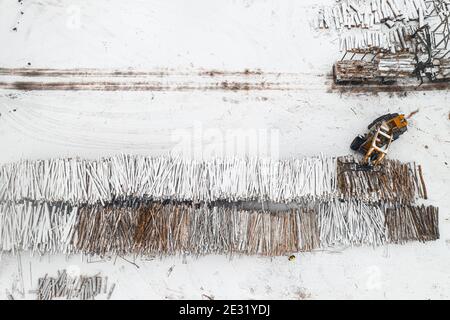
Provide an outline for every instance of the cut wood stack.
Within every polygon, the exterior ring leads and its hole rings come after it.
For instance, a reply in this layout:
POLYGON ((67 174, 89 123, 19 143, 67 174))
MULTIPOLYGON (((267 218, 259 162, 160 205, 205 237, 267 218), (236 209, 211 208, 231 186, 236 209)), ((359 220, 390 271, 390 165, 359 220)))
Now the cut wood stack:
POLYGON ((433 61, 434 65, 436 66, 437 72, 436 78, 440 80, 446 79, 450 79, 450 58, 446 59, 437 59, 433 61))
POLYGON ((23 161, 0 167, 0 252, 16 252, 26 250, 39 254, 52 253, 105 255, 226 254, 242 254, 281 255, 333 246, 380 245, 389 242, 388 234, 405 234, 391 228, 421 229, 418 233, 406 232, 407 240, 431 240, 436 238, 437 211, 426 208, 415 208, 414 200, 427 197, 420 166, 386 159, 381 171, 371 172, 349 171, 344 162, 356 165, 354 157, 324 157, 278 160, 259 158, 230 158, 207 160, 178 159, 169 156, 153 157, 120 155, 96 160, 72 159, 51 159, 43 161, 23 161), (391 225, 386 225, 385 211, 393 206, 403 214, 391 216, 391 225), (402 211, 405 206, 413 207, 414 219, 402 211))
POLYGON ((358 81, 368 81, 376 79, 377 75, 377 67, 375 63, 366 61, 358 60, 344 60, 336 63, 334 67, 335 82, 358 81))
POLYGON ((424 19, 430 14, 433 9, 433 5, 427 5, 426 0, 341 0, 333 7, 321 7, 319 10, 317 27, 324 29, 332 28, 339 30, 346 28, 348 29, 355 28, 371 28, 378 24, 385 24, 389 27, 395 26, 396 22, 406 23, 410 21, 418 21, 420 26, 424 24, 424 19))
POLYGON ((438 208, 398 204, 394 207, 382 203, 338 199, 313 201, 298 203, 294 208, 275 211, 242 209, 239 205, 201 205, 144 201, 138 199, 105 205, 88 205, 72 209, 74 219, 63 219, 67 213, 63 207, 58 207, 48 216, 32 215, 41 211, 40 206, 51 206, 51 204, 36 204, 26 200, 22 205, 6 204, 8 217, 0 223, 0 252, 14 252, 25 250, 40 254, 53 253, 73 254, 78 253, 100 256, 135 254, 141 256, 190 254, 196 256, 208 254, 238 254, 274 256, 337 246, 357 246, 361 245, 378 246, 389 242, 400 243, 408 241, 430 241, 438 238, 438 208), (25 215, 20 212, 25 207, 29 214, 25 215))
POLYGON ((95 299, 96 296, 102 293, 107 294, 107 283, 108 277, 103 277, 99 275, 87 276, 80 275, 75 277, 68 274, 67 270, 63 270, 57 272, 57 277, 49 277, 46 275, 42 278, 38 278, 37 300, 46 300, 59 299, 63 298, 68 300, 73 299, 86 300, 95 299))
MULTIPOLYGON (((320 198, 340 195, 336 185, 338 168, 336 157, 314 157, 277 160, 266 158, 246 158, 238 157, 207 160, 184 159, 168 156, 151 157, 132 155, 117 155, 96 160, 78 159, 51 159, 40 161, 23 161, 0 166, 0 201, 5 202, 9 201, 18 202, 25 200, 56 202, 66 202, 74 205, 104 203, 131 197, 161 201, 169 200, 174 201, 210 202, 217 201, 269 201, 286 203, 298 201, 307 198, 320 198)), ((365 73, 367 62, 361 61, 347 62, 343 60, 342 65, 349 64, 354 67, 354 73, 360 72, 358 65, 365 73)), ((387 160, 385 167, 393 175, 397 170, 393 160, 387 160)), ((415 173, 413 167, 406 175, 410 176, 415 173)), ((386 184, 393 183, 388 174, 386 184)), ((382 193, 385 201, 389 193, 382 193)), ((367 77, 371 76, 373 70, 367 73, 367 77)), ((394 194, 392 200, 398 198, 394 194)))
POLYGON ((411 26, 400 26, 390 30, 384 31, 364 31, 360 33, 355 33, 342 35, 339 39, 339 45, 340 51, 361 52, 361 51, 372 52, 389 52, 393 53, 409 51, 415 48, 411 42, 411 35, 413 35, 417 29, 417 27, 411 26))
POLYGON ((380 58, 378 60, 378 68, 379 76, 384 77, 393 77, 397 78, 402 77, 411 77, 415 68, 416 62, 412 54, 399 54, 395 55, 380 55, 380 58))
MULTIPOLYGON (((405 53, 401 54, 379 54, 373 62, 369 62, 357 60, 346 60, 337 62, 334 67, 335 79, 336 83, 351 82, 360 82, 376 80, 378 81, 385 80, 395 80, 401 78, 405 78, 414 77, 414 73, 417 63, 413 54, 405 53)), ((433 62, 434 65, 433 70, 424 70, 431 72, 435 75, 437 80, 443 80, 450 79, 450 59, 434 59, 433 62)))
POLYGON ((384 200, 393 199, 397 202, 402 203, 413 203, 416 198, 426 199, 427 195, 422 172, 421 166, 414 163, 403 163, 393 160, 385 161, 382 166, 378 167, 378 170, 366 171, 361 171, 349 170, 348 164, 354 161, 351 157, 340 157, 337 162, 338 178, 337 184, 341 195, 344 197, 349 197, 359 199, 380 199, 384 200))
POLYGON ((404 243, 413 239, 423 241, 427 241, 439 238, 438 219, 438 213, 437 208, 433 207, 417 206, 418 207, 408 206, 396 207, 387 209, 386 214, 386 223, 389 235, 388 236, 391 242, 396 243, 404 243), (405 224, 404 221, 408 221, 413 222, 405 224))
POLYGON ((341 51, 356 51, 402 53, 415 51, 415 47, 410 37, 419 28, 428 24, 432 31, 442 19, 448 19, 448 7, 445 0, 438 1, 416 0, 341 0, 333 7, 323 7, 319 8, 318 28, 337 31, 340 40, 339 45, 341 51))

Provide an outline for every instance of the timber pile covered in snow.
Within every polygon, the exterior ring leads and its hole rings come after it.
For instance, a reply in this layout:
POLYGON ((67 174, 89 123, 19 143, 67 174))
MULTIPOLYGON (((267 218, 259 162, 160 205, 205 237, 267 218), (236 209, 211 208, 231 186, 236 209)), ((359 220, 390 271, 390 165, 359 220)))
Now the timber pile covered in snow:
MULTIPOLYGON (((45 276, 38 279, 37 300, 50 300, 60 298, 64 298, 68 300, 72 299, 87 300, 94 299, 97 295, 104 294, 106 295, 108 291, 108 277, 103 277, 99 275, 89 276, 80 275, 78 276, 72 276, 65 270, 57 271, 57 276, 53 277, 45 276)), ((109 292, 114 291, 115 284, 109 287, 109 292)))
MULTIPOLYGON (((388 80, 391 79, 406 78, 412 75, 416 67, 416 62, 413 55, 406 53, 393 55, 380 53, 373 61, 355 60, 344 60, 336 62, 334 66, 335 80, 339 82, 350 81, 375 81, 382 77, 388 80)), ((446 64, 443 60, 444 69, 446 64)))
POLYGON ((274 256, 328 247, 365 245, 376 246, 391 242, 398 243, 409 241, 429 241, 439 238, 437 208, 429 206, 398 205, 392 208, 380 203, 372 204, 361 201, 324 200, 298 204, 296 208, 275 212, 260 210, 245 210, 236 205, 218 206, 146 202, 120 203, 106 205, 91 205, 78 207, 69 207, 61 204, 35 203, 28 201, 21 203, 4 203, 0 205, 0 249, 4 252, 27 250, 41 254, 50 253, 61 253, 68 254, 81 253, 100 256, 132 254, 143 255, 163 255, 186 254, 196 255, 213 254, 254 254, 274 256))
POLYGON ((378 60, 378 70, 380 76, 389 77, 393 77, 410 76, 414 71, 416 67, 416 62, 411 54, 400 54, 395 56, 391 55, 381 56, 378 60))
POLYGON ((434 8, 433 6, 427 4, 427 0, 339 0, 335 6, 331 7, 323 7, 319 10, 318 25, 319 28, 331 28, 338 29, 348 28, 369 28, 382 23, 391 26, 398 21, 405 22, 414 21, 418 21, 420 25, 423 25, 424 16, 429 15, 434 8))
POLYGON ((339 47, 341 51, 364 52, 373 52, 377 51, 395 53, 414 52, 416 46, 411 41, 411 37, 418 29, 426 24, 439 13, 439 18, 444 18, 440 15, 450 12, 450 5, 444 1, 435 2, 424 0, 342 0, 332 7, 323 7, 319 9, 316 27, 320 29, 328 29, 339 34, 339 47))
POLYGON ((421 166, 414 163, 402 163, 398 161, 388 160, 383 163, 381 170, 367 171, 354 171, 346 169, 346 163, 351 163, 355 160, 351 157, 342 157, 337 159, 338 185, 340 195, 349 198, 363 199, 371 201, 377 200, 388 201, 393 201, 405 203, 412 203, 418 198, 427 199, 427 194, 421 166))
POLYGON ((77 159, 60 159, 41 161, 24 161, 4 165, 0 171, 0 250, 13 252, 24 250, 41 253, 82 253, 91 255, 128 254, 150 255, 161 254, 249 254, 278 255, 333 246, 375 245, 413 240, 433 240, 439 237, 437 208, 414 206, 415 199, 427 197, 420 165, 387 160, 380 170, 365 172, 349 170, 347 164, 355 164, 353 157, 327 158, 323 157, 281 160, 241 158, 206 160, 187 160, 170 157, 150 157, 121 155, 94 161, 77 159), (286 210, 248 209, 241 204, 250 201, 265 201, 286 206, 286 210))
MULTIPOLYGON (((158 200, 205 202, 220 201, 256 201, 293 202, 308 198, 336 197, 354 195, 361 196, 370 190, 361 186, 361 191, 338 188, 338 157, 319 157, 298 159, 275 160, 267 158, 234 158, 207 160, 193 160, 166 156, 152 157, 123 155, 96 160, 72 159, 54 159, 38 161, 23 161, 7 164, 0 167, 0 201, 18 201, 25 200, 59 202, 67 202, 73 204, 86 204, 105 203, 130 197, 158 200)), ((396 200, 402 198, 413 199, 421 187, 421 182, 417 178, 417 169, 412 163, 402 164, 393 160, 388 160, 383 168, 383 178, 379 179, 371 175, 366 177, 373 186, 368 196, 370 200, 396 200), (395 177, 405 175, 401 183, 395 177), (408 188, 408 192, 404 193, 401 188, 408 188)), ((361 178, 345 174, 348 179, 361 178)), ((351 157, 345 160, 355 162, 351 157)), ((357 181, 350 181, 354 186, 357 181)))
POLYGON ((378 71, 376 63, 360 60, 343 60, 335 63, 334 68, 334 75, 337 81, 352 81, 356 79, 362 79, 366 81, 371 81, 376 79, 378 71))
POLYGON ((401 26, 392 30, 382 31, 364 31, 360 33, 348 34, 342 35, 339 39, 339 47, 340 51, 367 52, 373 52, 378 51, 395 53, 408 52, 413 51, 414 47, 410 40, 411 36, 416 32, 417 28, 410 26, 401 26))
POLYGON ((437 58, 434 62, 434 65, 436 65, 438 70, 437 75, 437 79, 446 79, 450 78, 450 58, 448 59, 441 59, 437 60, 437 58))

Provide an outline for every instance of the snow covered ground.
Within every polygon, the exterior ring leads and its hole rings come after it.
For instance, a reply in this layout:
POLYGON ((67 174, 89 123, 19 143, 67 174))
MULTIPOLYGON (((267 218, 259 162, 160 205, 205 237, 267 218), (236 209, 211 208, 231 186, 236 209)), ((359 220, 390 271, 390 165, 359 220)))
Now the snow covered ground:
MULTIPOLYGON (((348 154, 350 141, 378 116, 390 112, 408 113, 419 110, 410 121, 408 132, 392 145, 389 157, 422 164, 429 195, 427 203, 440 207, 440 240, 425 244, 389 245, 377 248, 347 248, 298 254, 294 262, 286 258, 208 256, 199 258, 174 257, 136 260, 136 266, 121 258, 102 261, 87 262, 78 256, 68 258, 61 256, 32 257, 26 252, 18 257, 4 254, 0 260, 0 298, 6 298, 5 290, 23 286, 26 292, 25 298, 35 298, 27 292, 37 287, 37 278, 64 268, 87 274, 101 273, 117 284, 112 299, 183 298, 302 299, 417 298, 450 299, 450 114, 449 91, 365 94, 339 94, 330 90, 331 64, 340 57, 336 37, 311 30, 311 20, 319 3, 332 4, 332 0, 315 1, 263 0, 134 1, 0 0, 0 68, 74 68, 131 69, 141 71, 168 70, 193 74, 205 70, 239 71, 254 70, 276 74, 278 81, 295 82, 296 90, 209 90, 205 89, 178 91, 0 91, 0 162, 70 156, 93 158, 117 153, 160 154, 182 150, 207 157, 228 154, 225 147, 230 132, 251 144, 256 133, 258 148, 247 147, 248 154, 289 157, 348 154), (23 283, 19 276, 19 261, 22 269, 23 283)), ((177 81, 162 75, 160 81, 177 81)))

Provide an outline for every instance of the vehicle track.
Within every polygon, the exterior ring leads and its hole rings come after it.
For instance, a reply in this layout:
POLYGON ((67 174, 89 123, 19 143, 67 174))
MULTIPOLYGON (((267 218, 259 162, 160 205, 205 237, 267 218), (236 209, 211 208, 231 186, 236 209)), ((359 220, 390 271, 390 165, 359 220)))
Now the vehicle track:
POLYGON ((0 89, 25 91, 40 90, 53 90, 76 91, 84 90, 95 91, 280 91, 303 90, 320 90, 324 88, 326 79, 311 73, 290 73, 264 72, 260 70, 226 71, 213 69, 209 70, 202 69, 193 71, 161 70, 140 71, 136 70, 69 69, 44 69, 10 68, 0 68, 0 89))

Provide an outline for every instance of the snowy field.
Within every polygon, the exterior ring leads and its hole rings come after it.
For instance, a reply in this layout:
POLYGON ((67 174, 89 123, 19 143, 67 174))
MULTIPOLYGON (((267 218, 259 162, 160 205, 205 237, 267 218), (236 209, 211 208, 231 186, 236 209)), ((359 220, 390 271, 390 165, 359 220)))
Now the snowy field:
POLYGON ((159 82, 176 87, 187 80, 194 88, 188 90, 128 91, 38 91, 0 90, 0 162, 57 157, 80 157, 93 158, 121 153, 157 155, 180 151, 207 157, 231 155, 225 146, 230 133, 248 142, 247 155, 260 155, 284 158, 320 155, 344 155, 350 153, 349 144, 377 116, 391 112, 408 113, 419 110, 410 121, 408 132, 392 145, 389 157, 405 161, 415 161, 423 166, 429 197, 426 203, 439 207, 440 240, 432 242, 378 247, 341 248, 296 254, 295 262, 285 257, 235 257, 231 260, 224 256, 151 258, 130 263, 133 257, 88 261, 79 256, 31 256, 25 251, 18 257, 5 254, 0 258, 0 299, 6 299, 6 289, 17 298, 33 299, 38 278, 64 268, 87 275, 101 274, 117 285, 111 299, 331 299, 450 299, 450 94, 449 90, 367 94, 341 94, 331 90, 331 66, 340 55, 337 37, 312 30, 311 22, 319 4, 333 4, 334 0, 272 0, 213 0, 182 1, 142 0, 125 1, 87 0, 0 0, 0 68, 87 68, 147 71, 167 70, 157 77, 159 82), (211 75, 212 79, 196 76, 206 70, 240 73, 227 76, 247 79, 269 76, 288 87, 284 90, 211 90, 201 84, 223 76, 211 75), (263 75, 246 74, 245 70, 257 71, 263 75), (25 296, 18 294, 14 287, 25 290, 25 296))

